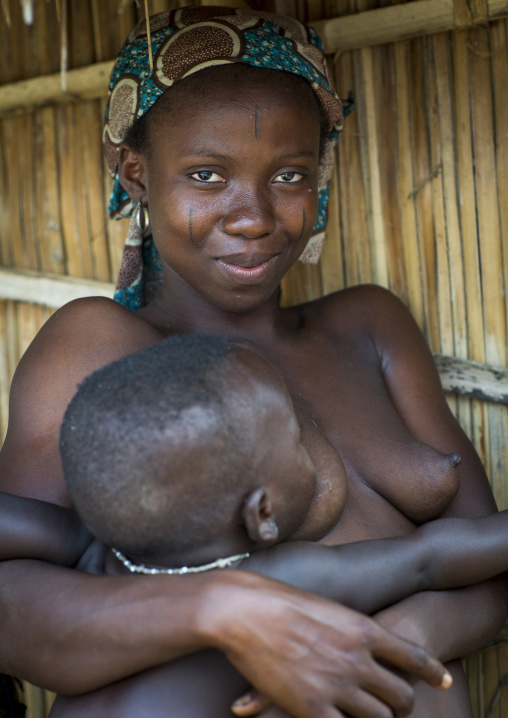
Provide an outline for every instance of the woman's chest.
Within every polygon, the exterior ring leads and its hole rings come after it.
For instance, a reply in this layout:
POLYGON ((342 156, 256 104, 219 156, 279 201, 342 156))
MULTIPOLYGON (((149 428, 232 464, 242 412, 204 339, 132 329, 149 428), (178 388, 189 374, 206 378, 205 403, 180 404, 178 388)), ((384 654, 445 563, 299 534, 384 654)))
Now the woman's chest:
POLYGON ((409 433, 389 393, 378 358, 371 345, 363 346, 353 342, 339 342, 332 344, 316 336, 311 346, 305 347, 290 361, 285 361, 285 356, 269 357, 283 375, 290 391, 302 432, 302 439, 316 468, 317 482, 316 491, 306 524, 296 538, 336 543, 404 534, 412 531, 416 522, 428 520, 438 515, 455 494, 455 469, 448 457, 418 440, 409 433))

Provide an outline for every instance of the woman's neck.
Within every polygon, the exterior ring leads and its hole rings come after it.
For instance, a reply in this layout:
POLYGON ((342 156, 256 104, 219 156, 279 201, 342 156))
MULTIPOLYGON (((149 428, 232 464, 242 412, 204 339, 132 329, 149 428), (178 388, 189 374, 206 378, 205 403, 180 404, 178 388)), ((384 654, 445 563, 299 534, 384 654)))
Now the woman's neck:
POLYGON ((203 296, 178 277, 176 276, 165 280, 156 298, 137 313, 163 334, 198 332, 210 333, 238 339, 245 338, 250 341, 265 340, 298 328, 298 314, 296 310, 282 309, 279 305, 280 290, 279 288, 261 305, 245 312, 234 312, 216 305, 203 296))

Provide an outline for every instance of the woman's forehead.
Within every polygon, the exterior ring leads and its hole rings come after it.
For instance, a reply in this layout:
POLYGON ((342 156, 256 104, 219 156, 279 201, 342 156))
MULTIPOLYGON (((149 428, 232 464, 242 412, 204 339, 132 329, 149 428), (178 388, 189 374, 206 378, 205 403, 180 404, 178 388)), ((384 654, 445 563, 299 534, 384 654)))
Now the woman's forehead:
POLYGON ((316 126, 320 123, 320 110, 318 102, 312 90, 306 81, 284 72, 271 71, 269 78, 266 71, 260 72, 244 66, 239 69, 229 66, 203 71, 181 82, 161 98, 148 114, 150 126, 164 126, 169 122, 181 125, 193 119, 208 120, 219 117, 226 124, 230 116, 243 109, 254 114, 258 120, 267 113, 273 117, 289 113, 297 124, 300 118, 308 128, 308 119, 315 120, 316 126))

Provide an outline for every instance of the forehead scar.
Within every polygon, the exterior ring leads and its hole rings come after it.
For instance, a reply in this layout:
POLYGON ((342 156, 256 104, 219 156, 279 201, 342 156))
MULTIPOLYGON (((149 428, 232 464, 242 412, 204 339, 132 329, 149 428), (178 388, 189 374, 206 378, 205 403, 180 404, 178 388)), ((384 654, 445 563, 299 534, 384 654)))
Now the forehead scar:
POLYGON ((193 208, 191 205, 189 208, 189 232, 191 241, 193 242, 193 208))
POLYGON ((304 208, 303 210, 303 222, 301 232, 298 240, 299 242, 303 235, 305 230, 306 220, 306 213, 304 208))
POLYGON ((259 128, 260 110, 260 106, 256 104, 255 113, 255 138, 259 140, 259 128))

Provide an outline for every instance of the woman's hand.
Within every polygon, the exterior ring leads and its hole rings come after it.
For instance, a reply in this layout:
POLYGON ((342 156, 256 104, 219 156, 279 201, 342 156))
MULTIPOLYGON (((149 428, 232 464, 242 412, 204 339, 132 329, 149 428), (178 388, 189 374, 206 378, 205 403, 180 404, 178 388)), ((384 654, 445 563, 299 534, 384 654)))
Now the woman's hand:
MULTIPOLYGON (((218 581, 207 596, 208 610, 203 611, 202 618, 213 633, 210 640, 225 653, 230 661, 255 689, 294 718, 338 718, 343 710, 350 716, 360 718, 378 718, 409 715, 413 704, 413 690, 408 682, 389 669, 402 670, 412 678, 421 679, 438 689, 448 687, 450 679, 443 666, 422 649, 399 638, 377 625, 370 619, 344 607, 276 582, 264 583, 262 594, 258 591, 231 590, 231 573, 225 587, 218 581)), ((254 694, 254 700, 236 708, 235 713, 242 716, 254 715, 266 705, 254 694)), ((252 580, 257 584, 258 577, 236 571, 244 590, 252 580)), ((270 712, 260 713, 265 718, 271 718, 270 712)))

